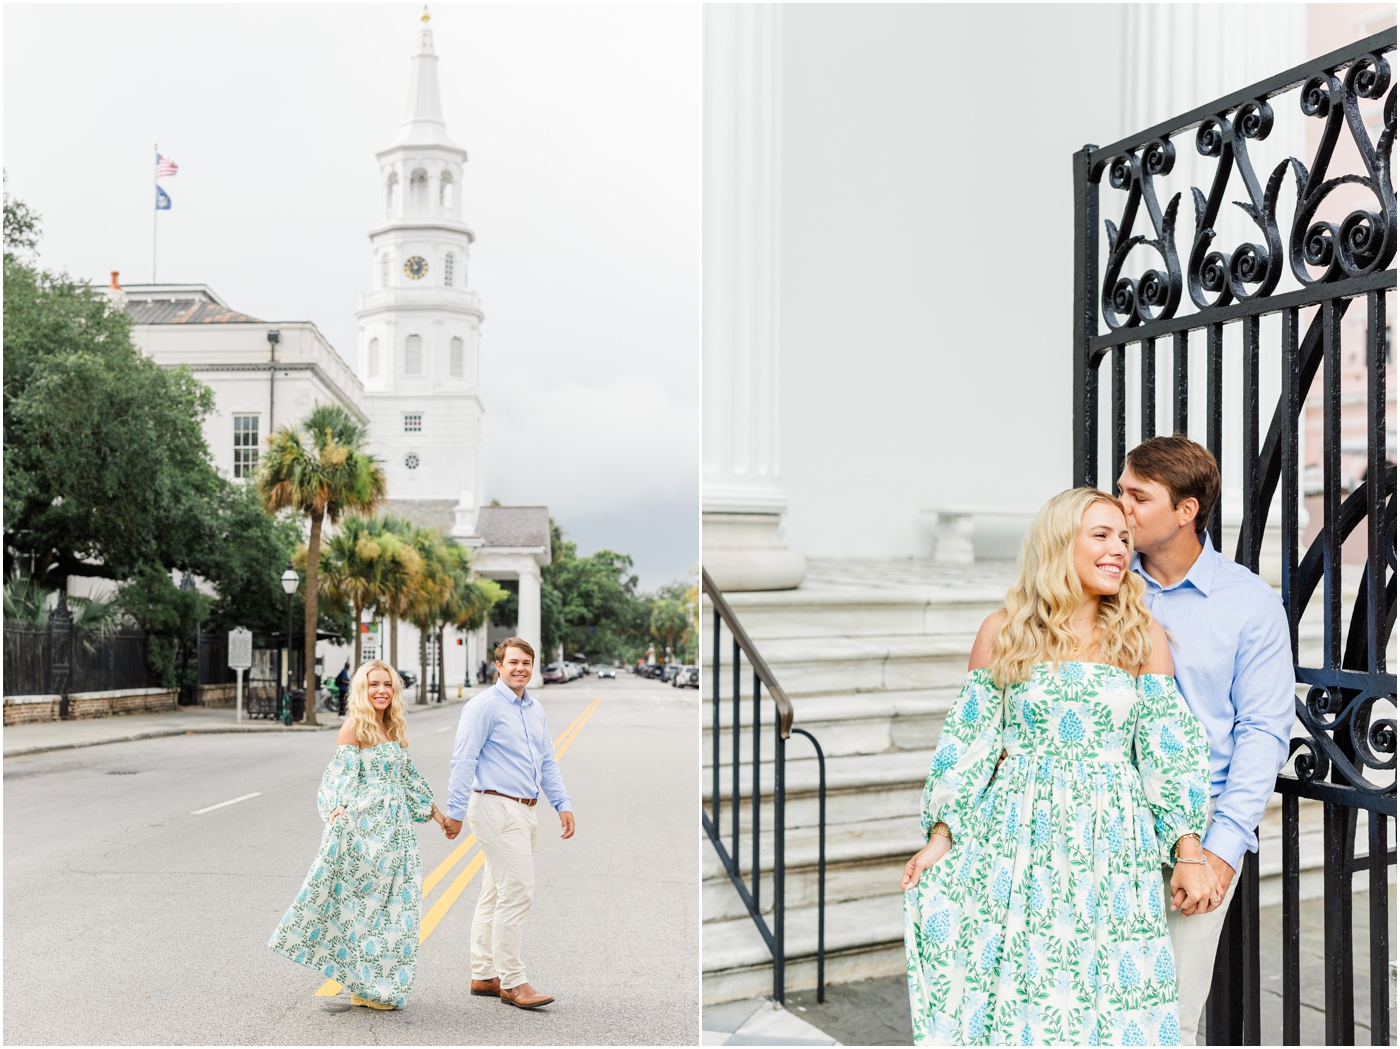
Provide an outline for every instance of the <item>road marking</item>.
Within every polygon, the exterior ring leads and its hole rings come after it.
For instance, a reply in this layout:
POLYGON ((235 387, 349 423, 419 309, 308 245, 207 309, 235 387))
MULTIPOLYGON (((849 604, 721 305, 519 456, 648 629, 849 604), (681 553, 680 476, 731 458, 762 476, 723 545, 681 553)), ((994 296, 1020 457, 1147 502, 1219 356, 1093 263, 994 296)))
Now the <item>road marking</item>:
POLYGON ((443 732, 448 731, 458 726, 455 725, 450 724, 443 727, 435 730, 435 734, 439 734, 443 732))
MULTIPOLYGON (((420 944, 424 942, 445 916, 484 864, 484 851, 479 850, 429 910, 420 925, 420 944)), ((476 842, 475 836, 470 836, 422 881, 422 899, 426 900, 427 895, 451 870, 476 842)), ((560 759, 599 706, 602 697, 598 697, 576 718, 554 742, 556 760, 560 759)), ((333 980, 328 980, 312 995, 318 997, 335 997, 342 989, 342 985, 333 980)))
POLYGON ((192 811, 190 815, 198 815, 260 796, 263 792, 254 792, 249 794, 197 810, 192 811))

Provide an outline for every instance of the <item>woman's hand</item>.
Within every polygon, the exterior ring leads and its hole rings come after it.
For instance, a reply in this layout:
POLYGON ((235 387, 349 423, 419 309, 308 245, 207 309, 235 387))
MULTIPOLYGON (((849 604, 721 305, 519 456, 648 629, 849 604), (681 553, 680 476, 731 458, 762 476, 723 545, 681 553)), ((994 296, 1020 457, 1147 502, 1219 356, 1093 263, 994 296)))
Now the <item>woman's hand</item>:
MULTIPOLYGON (((1192 862, 1178 862, 1174 866, 1171 882, 1172 895, 1171 906, 1173 910, 1179 910, 1185 916, 1207 913, 1219 905, 1225 893, 1211 865, 1192 862)), ((1199 840, 1184 837, 1178 842, 1177 853, 1179 859, 1195 860, 1204 857, 1199 840)))
POLYGON ((445 818, 434 802, 431 809, 431 819, 446 831, 445 818))
POLYGON ((331 814, 328 820, 329 823, 333 823, 338 817, 345 815, 345 810, 343 806, 338 806, 331 814))
POLYGON ((923 871, 937 863, 951 848, 951 839, 940 834, 932 834, 928 844, 911 858, 905 866, 901 883, 903 891, 908 891, 918 883, 923 871))

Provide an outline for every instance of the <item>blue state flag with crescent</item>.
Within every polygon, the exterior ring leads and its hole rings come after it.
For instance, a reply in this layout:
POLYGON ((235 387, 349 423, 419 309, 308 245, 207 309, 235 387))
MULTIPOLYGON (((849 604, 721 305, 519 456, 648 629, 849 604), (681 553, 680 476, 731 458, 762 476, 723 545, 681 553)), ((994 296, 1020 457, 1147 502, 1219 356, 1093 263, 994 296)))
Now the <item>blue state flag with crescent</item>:
POLYGON ((156 205, 155 203, 156 210, 169 210, 172 205, 171 199, 161 186, 157 186, 156 205))

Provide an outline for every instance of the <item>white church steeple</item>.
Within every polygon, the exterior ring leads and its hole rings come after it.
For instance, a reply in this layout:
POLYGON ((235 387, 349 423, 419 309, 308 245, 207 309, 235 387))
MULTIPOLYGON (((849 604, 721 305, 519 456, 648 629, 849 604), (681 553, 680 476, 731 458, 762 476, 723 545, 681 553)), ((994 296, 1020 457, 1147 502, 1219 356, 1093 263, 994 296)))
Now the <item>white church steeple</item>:
POLYGON ((462 185, 467 153, 450 139, 443 117, 436 56, 425 10, 416 52, 410 58, 409 90, 405 114, 392 145, 378 153, 382 222, 369 232, 372 253, 371 290, 362 296, 359 317, 359 375, 364 384, 372 451, 384 462, 390 501, 406 499, 456 503, 456 535, 473 535, 482 487, 482 406, 479 395, 480 303, 467 285, 469 252, 475 236, 462 220, 462 185))

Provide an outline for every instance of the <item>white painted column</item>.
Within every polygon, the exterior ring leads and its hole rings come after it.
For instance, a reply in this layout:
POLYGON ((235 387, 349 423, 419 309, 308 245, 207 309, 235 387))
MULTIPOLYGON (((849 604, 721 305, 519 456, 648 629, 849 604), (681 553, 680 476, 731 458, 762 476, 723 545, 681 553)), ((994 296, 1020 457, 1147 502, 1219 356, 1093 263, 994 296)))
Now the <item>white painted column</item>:
POLYGON ((541 665, 549 659, 542 649, 540 588, 541 578, 538 567, 533 565, 528 569, 521 569, 518 582, 518 612, 517 635, 530 643, 536 653, 534 673, 530 683, 533 688, 542 684, 541 665))
POLYGON ((788 502, 779 480, 779 173, 781 102, 781 5, 715 5, 703 7, 703 158, 702 277, 703 469, 702 492, 704 566, 724 590, 790 589, 798 586, 806 572, 805 558, 785 548, 779 528, 788 502))

